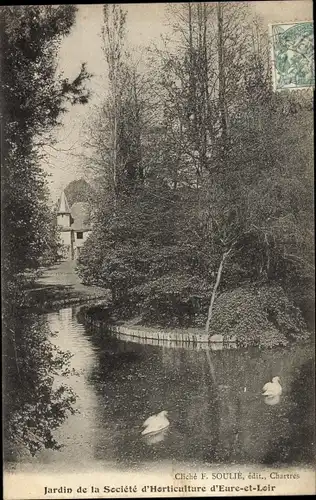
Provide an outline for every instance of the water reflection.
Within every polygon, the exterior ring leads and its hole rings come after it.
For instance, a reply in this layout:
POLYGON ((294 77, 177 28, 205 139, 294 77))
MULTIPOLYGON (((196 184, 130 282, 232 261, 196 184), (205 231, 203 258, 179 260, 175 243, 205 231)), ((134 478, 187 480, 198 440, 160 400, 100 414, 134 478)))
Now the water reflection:
POLYGON ((158 432, 143 436, 142 438, 144 441, 148 446, 152 446, 165 440, 169 431, 168 427, 158 432))
POLYGON ((281 400, 281 396, 277 395, 276 396, 272 396, 264 397, 264 401, 266 405, 273 406, 279 404, 281 400))
POLYGON ((74 391, 66 383, 70 370, 71 353, 66 350, 60 350, 51 337, 55 334, 49 328, 45 317, 34 314, 28 314, 22 317, 16 316, 10 319, 10 324, 6 324, 4 343, 5 356, 4 379, 5 383, 4 398, 5 420, 4 436, 5 440, 4 453, 6 461, 16 460, 28 452, 33 456, 43 448, 59 450, 62 445, 56 439, 55 432, 58 427, 65 422, 69 414, 75 414, 74 406, 76 398, 74 391))
MULTIPOLYGON (((93 344, 99 347, 99 364, 91 374, 91 382, 106 402, 106 414, 102 414, 103 422, 120 422, 115 436, 116 447, 111 458, 123 462, 137 463, 142 460, 161 459, 185 460, 199 462, 288 463, 292 461, 291 449, 297 445, 290 439, 293 426, 300 426, 300 419, 291 423, 289 419, 293 399, 297 397, 290 387, 297 374, 297 370, 306 359, 311 357, 310 347, 298 346, 291 350, 279 349, 272 351, 251 350, 247 351, 223 350, 206 354, 203 350, 192 350, 162 346, 152 346, 123 341, 112 336, 106 330, 86 330, 93 344), (146 415, 159 412, 165 407, 168 411, 171 423, 168 435, 154 446, 154 451, 143 446, 139 439, 140 425, 146 415), (285 389, 283 398, 266 400, 262 396, 262 385, 277 375, 281 376, 285 389), (270 451, 281 437, 286 441, 286 447, 280 446, 278 455, 269 457, 270 451)), ((309 440, 300 435, 298 446, 303 450, 302 457, 308 460, 309 440)), ((311 424, 309 432, 314 432, 311 424)))
MULTIPOLYGON (((100 431, 98 419, 99 409, 102 404, 86 379, 96 363, 96 350, 85 336, 85 328, 76 321, 76 310, 72 308, 66 308, 54 313, 50 313, 46 316, 49 324, 50 330, 56 332, 53 343, 61 350, 69 349, 72 353, 71 366, 73 376, 67 382, 76 394, 75 414, 56 430, 56 439, 65 446, 57 452, 44 450, 36 457, 37 461, 46 464, 65 464, 74 469, 80 465, 85 466, 94 462, 94 448, 97 444, 98 436, 100 431)), ((55 377, 57 383, 61 382, 60 377, 55 377)))
POLYGON ((50 313, 47 317, 52 331, 58 332, 54 340, 59 349, 68 349, 74 354, 71 363, 77 374, 68 380, 78 397, 76 405, 78 413, 70 417, 54 434, 66 446, 60 451, 46 450, 36 457, 37 463, 53 464, 62 468, 96 468, 109 463, 129 467, 156 461, 203 463, 238 463, 271 464, 308 463, 313 460, 313 404, 309 382, 313 379, 313 356, 310 346, 297 346, 291 349, 279 349, 268 351, 250 350, 244 351, 234 350, 207 351, 141 344, 120 340, 102 328, 96 329, 78 322, 75 309, 68 308, 56 313, 50 313), (141 435, 142 425, 148 416, 163 411, 168 410, 169 428, 160 434, 145 438, 141 435), (275 376, 281 376, 283 393, 279 401, 267 402, 262 396, 262 385, 275 376))

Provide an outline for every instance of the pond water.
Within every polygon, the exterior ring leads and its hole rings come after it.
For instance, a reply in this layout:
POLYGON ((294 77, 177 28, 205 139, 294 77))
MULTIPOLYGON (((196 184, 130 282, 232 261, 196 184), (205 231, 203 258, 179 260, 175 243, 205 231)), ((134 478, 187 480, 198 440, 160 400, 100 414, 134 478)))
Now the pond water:
POLYGON ((145 467, 149 463, 230 464, 308 464, 313 461, 314 421, 313 380, 314 376, 313 351, 310 345, 299 345, 288 349, 260 350, 226 350, 210 352, 208 357, 206 351, 139 344, 118 340, 104 329, 95 330, 79 322, 78 308, 66 308, 45 315, 53 336, 50 341, 62 350, 68 350, 72 353, 71 366, 75 371, 68 377, 55 375, 54 385, 66 382, 77 395, 77 413, 68 417, 53 434, 63 447, 59 450, 41 450, 33 457, 21 456, 14 466, 17 470, 34 466, 58 470, 96 470, 108 464, 118 467, 145 467), (167 409, 170 426, 166 431, 148 439, 141 436, 142 424, 147 417, 167 409), (279 376, 283 390, 281 397, 267 403, 262 394, 262 386, 274 376, 279 376))

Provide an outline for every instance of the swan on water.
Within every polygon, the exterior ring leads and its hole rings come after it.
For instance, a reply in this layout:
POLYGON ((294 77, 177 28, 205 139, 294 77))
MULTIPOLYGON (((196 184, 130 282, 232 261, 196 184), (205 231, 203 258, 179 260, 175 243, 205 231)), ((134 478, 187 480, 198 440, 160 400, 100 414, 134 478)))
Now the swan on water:
POLYGON ((278 376, 272 378, 272 382, 270 382, 266 383, 263 387, 263 396, 268 397, 273 397, 280 396, 282 392, 282 387, 280 383, 280 379, 278 376))
POLYGON ((170 423, 166 416, 169 413, 165 410, 155 415, 150 416, 143 424, 144 429, 141 434, 143 435, 147 435, 161 432, 162 431, 167 428, 170 424, 170 423))

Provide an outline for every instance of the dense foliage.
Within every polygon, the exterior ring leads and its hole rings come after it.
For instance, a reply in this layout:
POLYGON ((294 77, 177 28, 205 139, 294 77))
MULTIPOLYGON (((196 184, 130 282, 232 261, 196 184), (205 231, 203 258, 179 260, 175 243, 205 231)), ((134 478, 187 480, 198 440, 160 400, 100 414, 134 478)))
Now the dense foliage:
POLYGON ((166 42, 163 50, 151 50, 150 76, 140 76, 124 45, 126 16, 121 7, 113 6, 104 8, 104 49, 109 68, 109 95, 94 117, 89 139, 94 145, 95 154, 93 166, 98 188, 95 229, 81 254, 78 270, 86 282, 94 282, 111 290, 114 305, 127 315, 140 314, 146 323, 173 325, 205 325, 211 293, 216 299, 209 312, 211 330, 225 334, 235 329, 241 344, 283 345, 291 339, 304 337, 313 301, 313 179, 312 132, 313 126, 312 95, 309 91, 275 94, 271 86, 267 37, 244 4, 192 4, 172 6, 173 34, 166 42), (237 35, 242 26, 243 38, 237 35))
POLYGON ((4 390, 4 419, 5 459, 9 460, 14 458, 17 451, 28 450, 33 456, 39 449, 46 448, 59 449, 61 444, 57 442, 53 435, 54 430, 71 414, 75 413, 74 406, 76 397, 71 388, 64 384, 56 384, 56 375, 70 375, 70 353, 62 351, 53 345, 50 338, 53 334, 49 330, 44 318, 37 315, 30 315, 20 319, 16 317, 14 322, 4 323, 4 327, 8 329, 10 333, 4 345, 4 390))
POLYGON ((58 368, 69 361, 67 353, 55 352, 48 337, 49 333, 43 324, 34 325, 31 319, 22 318, 25 313, 21 309, 25 295, 25 290, 41 265, 49 264, 57 258, 59 249, 57 237, 56 217, 49 207, 46 177, 41 167, 42 155, 42 144, 52 144, 51 130, 60 124, 60 120, 68 105, 87 102, 88 94, 85 83, 89 76, 84 65, 73 82, 57 74, 58 50, 63 37, 69 34, 75 20, 76 8, 72 6, 27 6, 5 6, 0 8, 1 105, 2 223, 2 268, 3 344, 5 352, 6 417, 5 438, 11 443, 25 445, 32 454, 41 447, 57 447, 52 432, 72 410, 73 394, 63 387, 53 388, 53 376, 58 368))
POLYGON ((63 37, 69 34, 75 19, 76 7, 70 6, 33 6, 1 7, 0 13, 1 29, 1 117, 3 133, 1 143, 2 175, 2 220, 3 234, 2 259, 5 293, 9 293, 15 280, 20 289, 21 274, 27 269, 37 269, 41 256, 54 242, 55 231, 52 215, 48 207, 48 195, 45 175, 41 167, 41 145, 51 142, 51 129, 60 123, 61 116, 67 109, 67 104, 87 103, 88 93, 83 86, 88 76, 84 64, 77 78, 72 82, 57 73, 57 57, 60 44, 63 37))
POLYGON ((70 207, 77 202, 85 202, 89 203, 93 199, 94 191, 90 185, 85 179, 81 178, 81 179, 70 182, 65 189, 65 194, 67 198, 70 207))
POLYGON ((280 285, 268 283, 259 287, 252 285, 242 287, 221 293, 216 302, 212 322, 214 330, 218 334, 229 337, 236 336, 240 346, 255 345, 272 347, 278 345, 286 346, 291 340, 299 339, 304 340, 308 338, 306 327, 299 309, 291 302, 280 285))

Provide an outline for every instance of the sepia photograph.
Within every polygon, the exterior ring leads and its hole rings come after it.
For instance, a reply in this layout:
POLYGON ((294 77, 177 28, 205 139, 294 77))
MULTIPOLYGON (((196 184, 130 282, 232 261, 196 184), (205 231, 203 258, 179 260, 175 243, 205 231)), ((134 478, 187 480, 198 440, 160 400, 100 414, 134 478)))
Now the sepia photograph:
POLYGON ((1 224, 3 432, 4 500, 249 496, 315 494, 315 337, 314 128, 313 115, 315 74, 312 0, 267 1, 250 1, 34 5, 0 6, 1 224))

